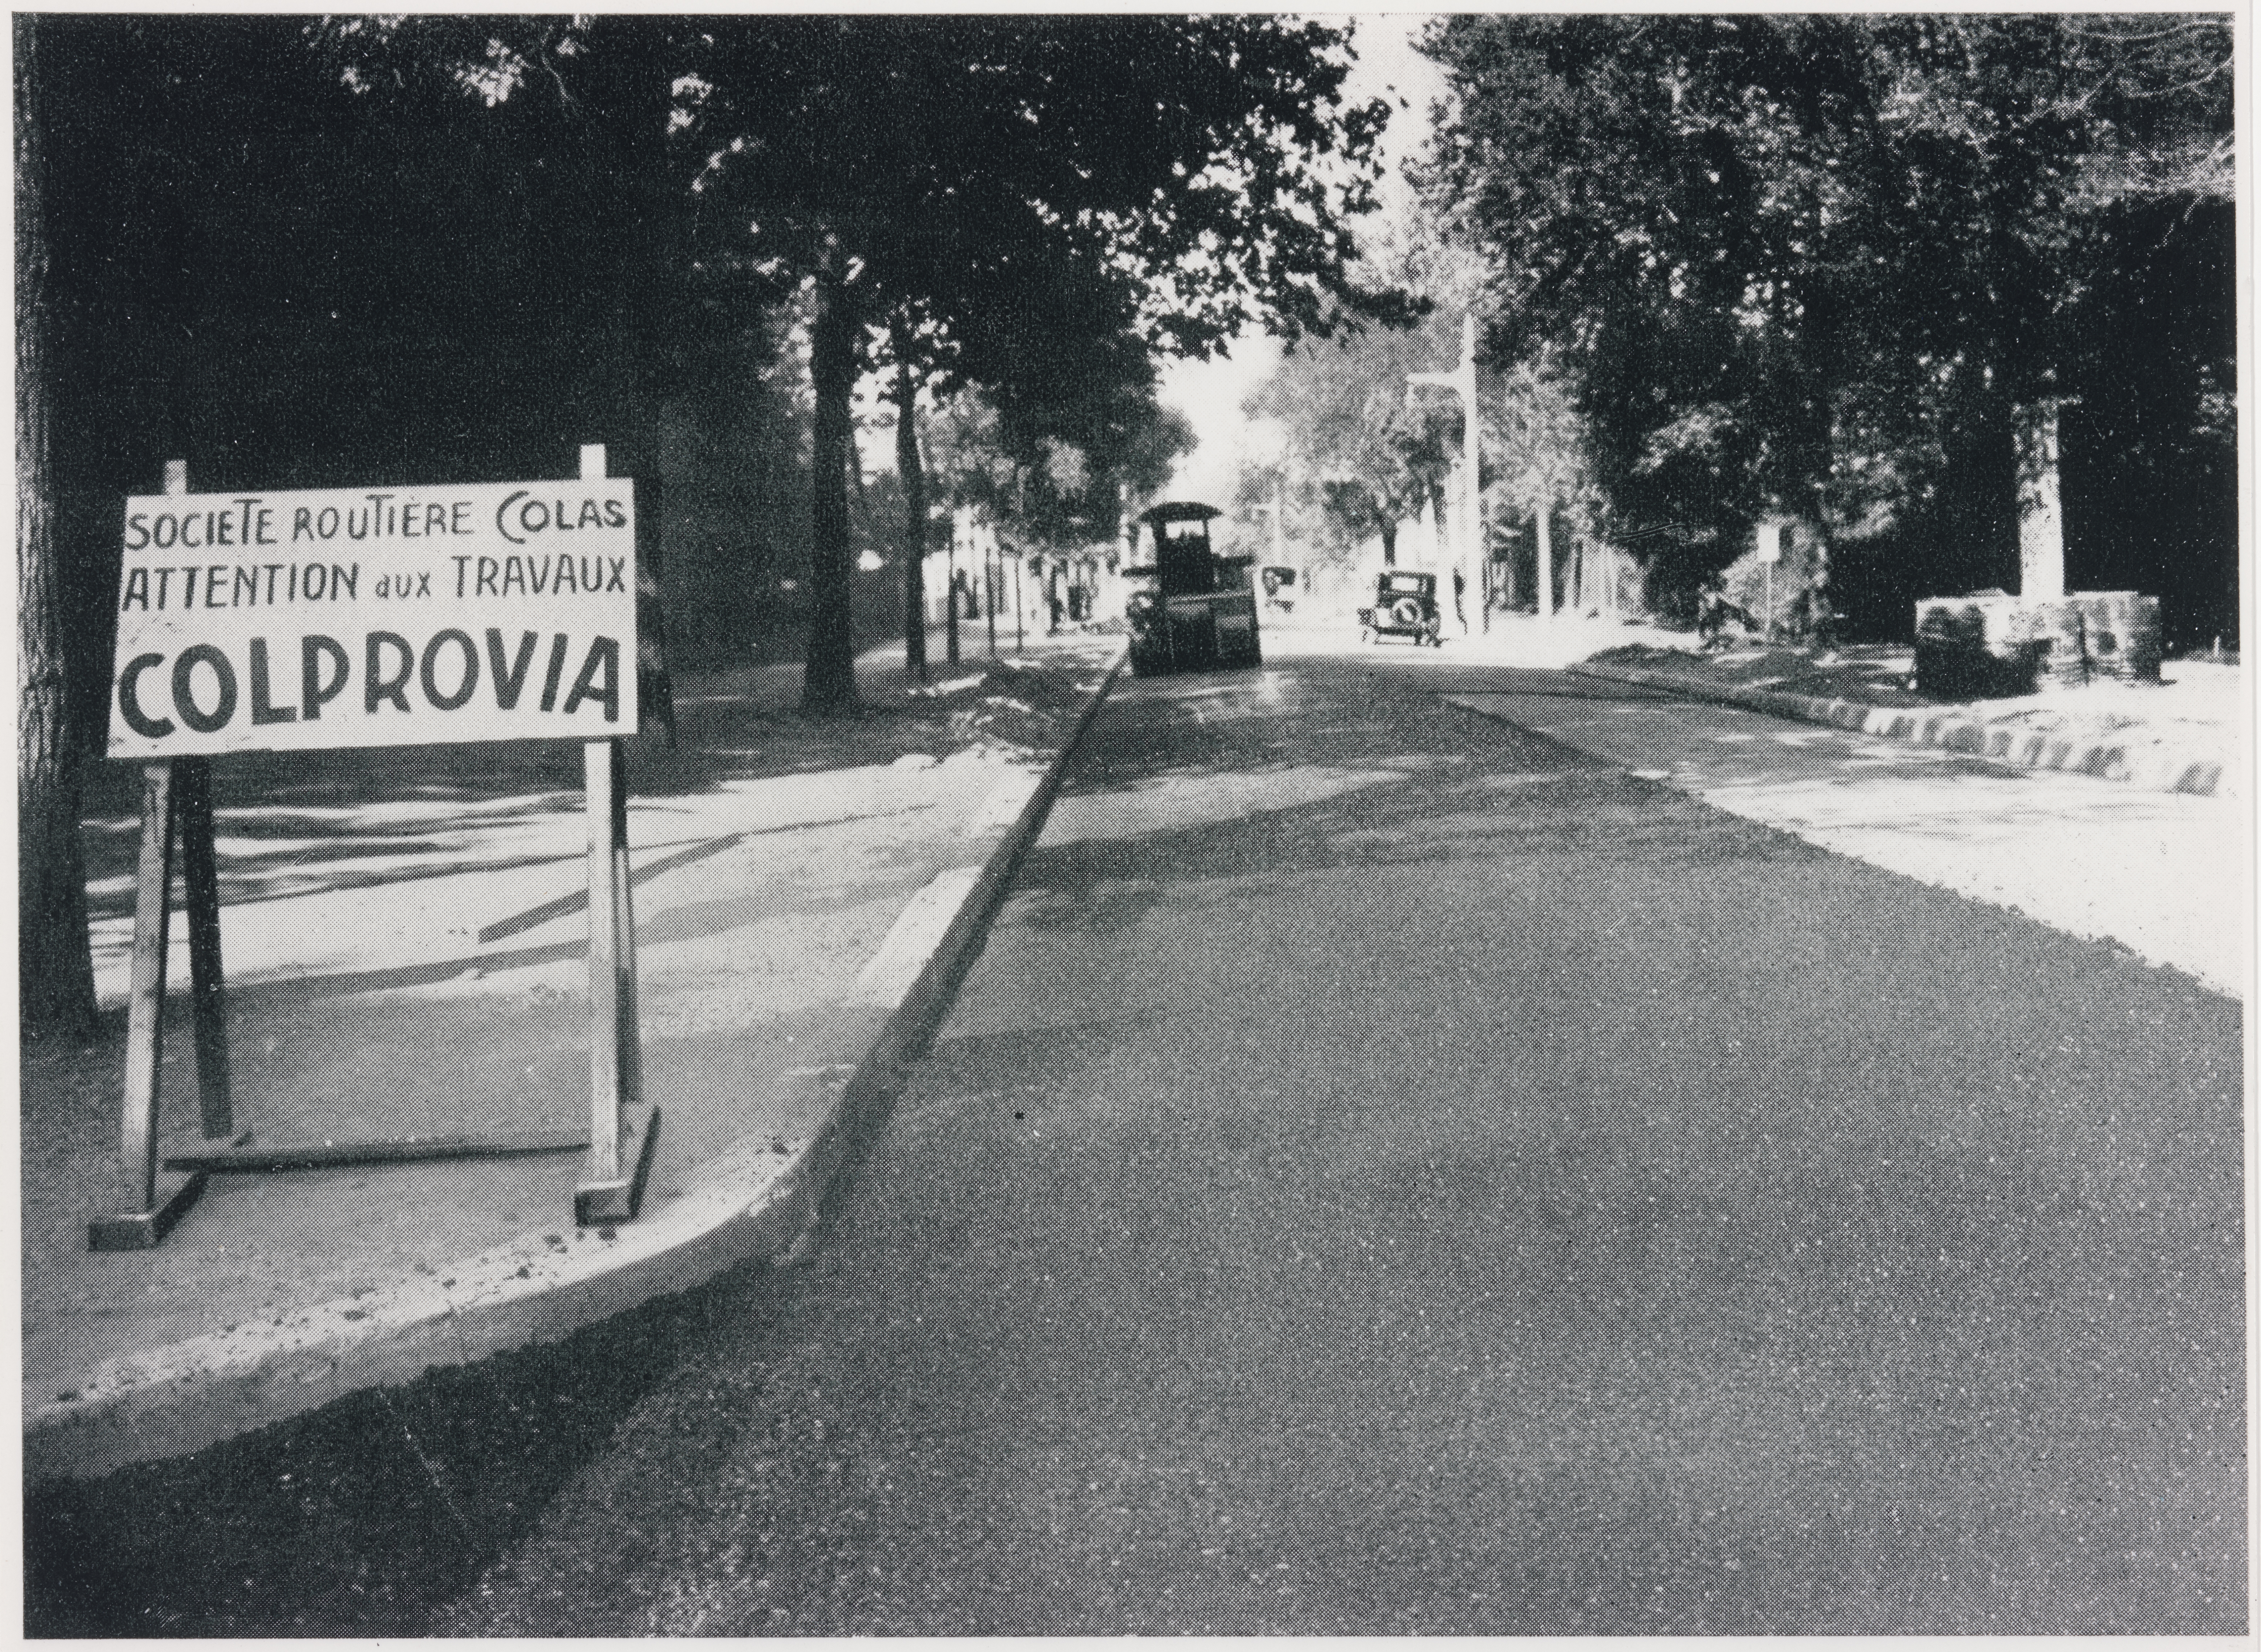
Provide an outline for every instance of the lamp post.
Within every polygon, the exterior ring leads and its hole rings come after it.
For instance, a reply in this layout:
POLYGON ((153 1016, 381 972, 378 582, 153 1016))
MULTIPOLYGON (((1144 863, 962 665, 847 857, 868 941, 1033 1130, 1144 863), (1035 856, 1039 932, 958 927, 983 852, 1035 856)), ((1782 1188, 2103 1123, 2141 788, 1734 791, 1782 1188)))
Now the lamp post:
MULTIPOLYGON (((1475 353, 1475 323, 1472 312, 1463 319, 1461 363, 1452 372, 1415 373, 1408 375, 1407 405, 1412 405, 1416 386, 1434 386, 1453 389, 1460 398, 1465 421, 1463 532, 1461 559, 1466 564, 1469 546, 1474 548, 1480 576, 1484 571, 1485 552, 1481 503, 1480 444, 1475 353)), ((1489 600, 1479 599, 1484 631, 1489 631, 1489 600)))

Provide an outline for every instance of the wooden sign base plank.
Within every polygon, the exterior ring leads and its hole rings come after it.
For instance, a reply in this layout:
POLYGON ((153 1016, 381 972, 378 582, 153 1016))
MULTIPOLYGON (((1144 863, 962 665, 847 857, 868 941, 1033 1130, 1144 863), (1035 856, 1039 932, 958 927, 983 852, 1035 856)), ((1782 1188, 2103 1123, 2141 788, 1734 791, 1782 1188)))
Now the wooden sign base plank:
POLYGON ((655 1107, 624 1110, 622 1155, 633 1167, 626 1178, 603 1182, 585 1182, 577 1186, 575 1198, 575 1225, 585 1227, 632 1221, 639 1213, 659 1133, 659 1110, 655 1107))
POLYGON ((123 1214, 90 1223, 89 1243, 91 1252, 114 1252, 155 1248, 202 1195, 208 1179, 202 1171, 188 1174, 158 1174, 151 1209, 123 1214))
POLYGON ((231 1144, 168 1153, 163 1161, 168 1167, 228 1174, 266 1174, 346 1166, 411 1163, 449 1159, 533 1156, 586 1151, 590 1138, 584 1130, 481 1134, 460 1133, 345 1141, 258 1143, 247 1137, 231 1144))

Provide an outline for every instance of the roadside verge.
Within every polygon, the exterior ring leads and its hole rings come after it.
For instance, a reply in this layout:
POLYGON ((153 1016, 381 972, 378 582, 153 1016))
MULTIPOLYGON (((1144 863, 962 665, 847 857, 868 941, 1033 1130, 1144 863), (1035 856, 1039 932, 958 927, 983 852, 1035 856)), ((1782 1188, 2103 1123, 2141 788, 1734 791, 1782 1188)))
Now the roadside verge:
POLYGON ((1851 700, 1709 682, 1690 675, 1643 667, 1589 661, 1567 667, 1570 673, 1762 712, 1771 715, 1960 752, 2017 767, 2082 773, 2152 790, 2210 795, 2224 789, 2225 765, 2217 754, 2158 735, 2139 724, 2100 735, 2085 731, 2035 731, 1977 715, 1964 707, 1921 709, 1880 707, 1851 700))

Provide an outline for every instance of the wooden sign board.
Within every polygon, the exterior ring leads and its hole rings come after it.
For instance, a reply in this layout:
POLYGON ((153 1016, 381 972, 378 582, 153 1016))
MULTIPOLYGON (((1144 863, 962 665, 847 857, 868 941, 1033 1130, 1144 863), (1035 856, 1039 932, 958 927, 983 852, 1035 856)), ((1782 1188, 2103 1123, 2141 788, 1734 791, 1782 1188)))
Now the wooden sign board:
POLYGON ((638 729, 633 481, 602 478, 561 482, 134 497, 126 503, 108 755, 145 762, 190 755, 544 739, 607 739, 638 729))

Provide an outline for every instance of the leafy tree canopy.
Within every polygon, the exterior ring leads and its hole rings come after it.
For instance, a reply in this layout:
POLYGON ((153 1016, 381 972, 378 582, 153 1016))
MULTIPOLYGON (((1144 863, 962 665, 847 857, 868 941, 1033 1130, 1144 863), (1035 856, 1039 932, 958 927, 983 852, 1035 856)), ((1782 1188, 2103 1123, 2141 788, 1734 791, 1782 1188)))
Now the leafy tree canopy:
MULTIPOLYGON (((1449 370, 1459 358, 1461 318, 1479 298, 1481 271, 1465 252, 1415 233, 1377 249, 1368 264, 1369 280, 1407 294, 1420 319, 1410 326, 1360 327, 1289 342, 1279 363, 1246 399, 1245 413, 1275 423, 1281 435, 1274 458, 1289 506, 1309 503, 1324 519, 1297 525, 1304 541, 1333 541, 1340 557, 1353 557, 1361 542, 1378 535, 1387 559, 1394 559, 1397 526, 1439 497, 1463 437, 1461 410, 1452 396, 1428 392, 1409 399, 1409 374, 1449 370)), ((1272 497, 1269 477, 1252 476, 1243 488, 1253 503, 1272 497)))
POLYGON ((1355 284, 1349 219, 1370 207, 1384 104, 1349 104, 1340 90, 1350 62, 1342 32, 1317 25, 1252 16, 1065 18, 831 16, 709 20, 696 55, 689 136, 712 155, 702 187, 726 233, 744 230, 757 256, 779 274, 827 270, 858 294, 865 314, 913 302, 946 331, 999 291, 1016 289, 1016 262, 1082 255, 1138 281, 1149 335, 1169 353, 1208 355, 1256 322, 1288 330, 1324 330, 1343 312, 1382 313, 1393 298, 1355 284))
POLYGON ((1927 500, 1965 461, 2006 475, 2008 410, 2022 399, 2061 393, 2100 316, 2091 300, 2099 268, 2130 257, 2131 206, 2175 200, 2184 212, 2143 216, 2140 233, 2170 239, 2228 190, 2231 123, 2229 20, 2212 17, 1937 16, 1462 17, 1439 25, 1426 42, 1458 94, 1424 187, 1478 239, 1491 272, 1494 351, 1506 354, 1533 335, 1559 341, 1594 425, 1597 474, 1623 527, 1689 515, 1723 535, 1769 507, 1811 512, 1840 527, 1870 526, 1927 500))

